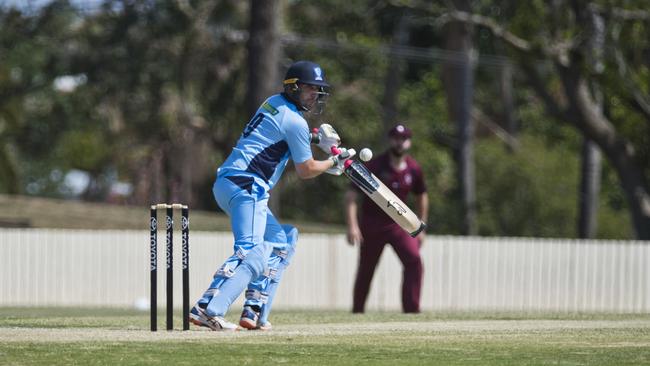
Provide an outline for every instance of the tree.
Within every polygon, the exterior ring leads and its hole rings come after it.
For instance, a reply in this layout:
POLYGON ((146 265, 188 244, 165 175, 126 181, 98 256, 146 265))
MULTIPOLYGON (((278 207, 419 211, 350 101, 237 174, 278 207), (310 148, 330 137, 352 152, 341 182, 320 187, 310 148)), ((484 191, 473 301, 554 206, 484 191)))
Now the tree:
MULTIPOLYGON (((279 0, 258 1, 252 0, 250 6, 249 38, 247 43, 248 55, 248 80, 246 92, 246 105, 248 114, 251 118, 264 99, 277 92, 280 84, 279 70, 279 62, 280 46, 279 31, 281 20, 281 5, 279 0)), ((282 188, 282 184, 277 184, 270 199, 269 206, 276 215, 280 215, 280 203, 282 188)))
MULTIPOLYGON (((581 178, 579 194, 579 205, 578 236, 581 238, 594 238, 597 230, 597 216, 602 166, 601 155, 598 147, 591 139, 584 137, 583 146, 581 153, 582 158, 581 167, 581 178)), ((582 22, 590 24, 588 40, 589 54, 591 62, 590 66, 596 76, 602 73, 604 68, 603 61, 605 34, 604 24, 602 16, 591 9, 582 16, 588 16, 589 20, 582 22)), ((593 80, 591 86, 591 92, 594 94, 595 102, 601 113, 604 113, 603 106, 603 95, 597 81, 593 80)))
MULTIPOLYGON (((634 30, 628 28, 627 23, 634 22, 637 27, 646 28, 641 22, 650 19, 648 12, 613 7, 603 8, 594 3, 560 2, 560 14, 568 14, 559 18, 547 8, 538 5, 538 22, 519 23, 519 27, 526 28, 529 33, 535 34, 537 38, 527 40, 488 17, 461 11, 451 11, 442 16, 441 22, 451 19, 485 27, 507 44, 515 52, 519 67, 526 72, 532 86, 551 114, 558 119, 570 123, 598 145, 616 171, 627 197, 637 237, 645 240, 650 239, 650 191, 647 184, 646 172, 641 164, 648 157, 638 157, 634 136, 626 135, 625 121, 614 115, 608 118, 598 106, 597 98, 590 87, 591 81, 598 77, 589 66, 589 50, 588 43, 580 30, 589 29, 587 9, 595 9, 604 18, 606 29, 610 32, 608 47, 612 50, 606 67, 627 62, 612 58, 623 53, 621 43, 613 42, 616 29, 624 29, 632 36, 638 36, 634 30), (557 79, 551 79, 547 73, 544 77, 536 66, 540 59, 548 60, 555 69, 557 79), (553 88, 553 81, 557 81, 561 88, 553 88), (539 27, 533 31, 532 26, 539 27)), ((647 120, 650 115, 642 107, 644 101, 629 90, 621 90, 606 82, 604 92, 608 95, 617 94, 619 98, 628 102, 647 120)), ((620 85, 630 84, 611 72, 606 76, 615 80, 620 85)))
MULTIPOLYGON (((409 29, 409 14, 405 11, 397 17, 398 19, 394 27, 391 43, 391 53, 388 66, 385 77, 384 88, 384 92, 382 101, 383 117, 383 130, 384 136, 397 121, 399 117, 398 110, 398 105, 397 101, 400 89, 400 85, 403 78, 404 66, 404 60, 395 55, 396 50, 408 43, 409 29)), ((386 137, 384 141, 388 141, 386 137)))
POLYGON ((248 80, 246 92, 246 99, 248 114, 252 116, 264 99, 279 90, 280 80, 279 69, 280 43, 279 32, 281 21, 281 5, 279 0, 259 1, 252 0, 250 4, 250 12, 249 35, 247 46, 248 52, 248 80))
MULTIPOLYGON (((411 152, 424 168, 432 202, 429 215, 433 233, 464 234, 462 206, 473 207, 458 195, 461 177, 453 151, 461 135, 475 139, 477 154, 476 226, 480 235, 577 235, 571 225, 576 219, 577 159, 582 131, 567 113, 570 104, 553 60, 562 36, 577 41, 565 49, 587 50, 583 29, 566 3, 558 0, 559 16, 552 18, 543 2, 471 2, 473 11, 499 19, 494 32, 507 42, 496 40, 479 21, 464 40, 481 58, 461 61, 473 67, 470 73, 452 75, 441 70, 445 62, 459 59, 455 51, 440 48, 450 35, 433 26, 431 18, 449 10, 443 3, 418 1, 400 2, 356 1, 341 6, 340 0, 255 2, 174 0, 166 2, 107 0, 89 10, 77 9, 65 0, 55 0, 36 11, 25 13, 3 9, 0 62, 0 140, 5 152, 0 158, 0 189, 61 197, 61 175, 71 169, 83 169, 91 175, 96 189, 85 196, 97 200, 109 200, 107 187, 116 180, 133 184, 134 190, 123 203, 141 204, 176 199, 190 202, 194 208, 215 209, 211 188, 215 169, 233 148, 252 109, 270 92, 260 90, 261 81, 280 87, 264 75, 297 59, 312 59, 323 65, 334 88, 324 116, 311 117, 310 124, 334 123, 348 146, 383 149, 385 124, 393 124, 395 116, 408 122, 418 140, 411 152), (255 55, 254 47, 270 52, 270 32, 251 29, 265 24, 250 13, 275 3, 284 5, 272 10, 292 21, 277 27, 278 59, 255 55), (545 115, 537 103, 545 94, 533 95, 535 77, 562 113, 545 115), (83 80, 74 90, 60 91, 52 86, 63 76, 83 80), (441 75, 465 77, 466 82, 441 84, 441 75), (508 116, 517 114, 522 122, 513 127, 508 116), (527 34, 531 39, 521 44, 514 34, 527 34), (568 165, 562 168, 564 154, 573 154, 568 165), (471 123, 458 132, 461 119, 471 123), (472 101, 473 107, 457 108, 464 102, 472 101), (549 32, 552 19, 558 32, 549 32), (557 190, 564 190, 550 199, 545 198, 557 190), (514 149, 502 152, 504 142, 514 149), (515 133, 522 146, 516 150, 515 133)), ((603 73, 595 74, 589 62, 582 62, 591 94, 596 83, 604 96, 603 114, 635 149, 635 164, 646 178, 650 172, 650 146, 647 56, 648 44, 643 13, 595 8, 607 24, 603 73)), ((341 223, 340 198, 348 182, 338 176, 299 182, 288 168, 282 199, 283 219, 341 223)), ((611 165, 604 161, 598 237, 630 237, 629 231, 619 229, 627 221, 625 200, 613 182, 611 165)), ((472 15, 460 0, 452 14, 472 15)), ((467 20, 455 19, 461 28, 467 20)))
MULTIPOLYGON (((447 62, 444 68, 442 78, 445 85, 451 120, 456 124, 458 142, 454 152, 456 157, 460 192, 463 209, 463 219, 462 226, 464 235, 478 235, 476 204, 475 172, 474 163, 474 145, 475 123, 471 116, 472 104, 472 95, 474 87, 474 60, 476 56, 472 38, 472 24, 465 22, 451 22, 447 25, 446 48, 454 52, 457 56, 447 62)), ((470 2, 466 0, 456 0, 452 3, 459 9, 469 12, 470 2)))
POLYGON ((43 172, 42 166, 47 164, 31 164, 35 160, 53 160, 50 148, 64 133, 70 125, 74 125, 76 121, 59 119, 63 109, 59 103, 60 95, 54 86, 55 78, 62 69, 58 60, 64 53, 60 45, 70 34, 68 24, 74 22, 76 18, 72 8, 64 4, 49 4, 38 14, 28 15, 15 8, 0 8, 0 85, 0 190, 14 194, 25 192, 26 186, 35 191, 48 191, 44 186, 50 179, 41 179, 50 175, 51 168, 43 172))

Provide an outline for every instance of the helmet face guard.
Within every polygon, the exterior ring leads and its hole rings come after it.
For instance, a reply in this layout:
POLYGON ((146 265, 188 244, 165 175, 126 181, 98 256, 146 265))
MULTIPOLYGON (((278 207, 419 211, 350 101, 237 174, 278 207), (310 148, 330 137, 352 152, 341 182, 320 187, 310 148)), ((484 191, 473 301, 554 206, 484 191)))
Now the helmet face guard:
POLYGON ((308 110, 311 114, 315 115, 319 115, 323 113, 328 99, 330 94, 327 90, 327 88, 323 86, 319 86, 317 93, 317 97, 316 101, 312 107, 308 110))
POLYGON ((303 92, 303 85, 311 85, 311 84, 296 82, 297 83, 285 84, 285 94, 303 111, 308 112, 314 115, 318 115, 322 114, 330 94, 327 87, 322 86, 318 86, 317 97, 316 101, 310 106, 307 105, 300 99, 303 92))

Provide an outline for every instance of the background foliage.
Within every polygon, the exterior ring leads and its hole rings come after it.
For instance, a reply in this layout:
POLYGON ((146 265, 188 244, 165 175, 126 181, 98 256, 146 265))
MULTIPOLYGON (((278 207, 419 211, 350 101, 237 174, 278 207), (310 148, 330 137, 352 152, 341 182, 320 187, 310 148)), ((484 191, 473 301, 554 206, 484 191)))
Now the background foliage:
MULTIPOLYGON (((156 201, 186 201, 196 208, 217 209, 210 192, 215 169, 228 154, 249 117, 245 112, 248 3, 234 0, 215 1, 215 7, 204 1, 102 1, 85 7, 62 0, 55 0, 40 8, 1 6, 0 16, 0 192, 143 205, 156 201), (89 176, 89 184, 76 194, 67 179, 78 170, 89 176)), ((400 55, 406 66, 397 102, 399 119, 415 130, 412 154, 424 168, 429 189, 431 234, 459 234, 461 211, 453 149, 443 141, 453 141, 455 130, 448 113, 445 93, 441 82, 443 34, 433 21, 449 8, 443 4, 413 1, 294 1, 283 2, 281 75, 292 60, 311 59, 321 63, 334 87, 325 116, 309 119, 314 126, 326 121, 335 125, 348 146, 372 148, 376 155, 383 150, 385 129, 382 120, 382 96, 391 54, 387 52, 396 22, 407 10, 411 16, 409 43, 412 53, 400 55)), ((492 130, 479 121, 476 137, 476 175, 480 235, 575 237, 578 205, 579 163, 582 133, 549 114, 521 71, 515 66, 513 79, 518 149, 510 149, 492 130)), ((276 193, 281 196, 280 217, 343 224, 342 199, 348 180, 329 176, 302 182, 290 170, 276 193)), ((480 58, 475 71, 474 104, 488 119, 504 126, 499 80, 503 66, 522 59, 487 30, 477 27, 473 38, 479 54, 502 58, 480 58)), ((650 125, 619 81, 619 68, 608 64, 598 79, 607 90, 609 114, 613 116, 618 130, 637 147, 638 162, 646 178, 650 172, 650 125)), ((542 14, 550 12, 546 2, 498 2, 483 0, 470 2, 475 12, 491 17, 532 42, 542 42, 546 30, 542 14)), ((634 236, 624 195, 615 171, 606 160, 602 172, 597 236, 603 238, 630 238, 634 236)), ((621 47, 635 73, 630 77, 648 95, 648 56, 647 23, 625 23, 620 30, 621 47)), ((551 91, 558 94, 559 84, 547 60, 535 59, 529 61, 545 76, 551 91)), ((580 33, 579 27, 562 29, 566 35, 580 33)), ((627 1, 624 5, 633 8, 643 2, 627 1)))

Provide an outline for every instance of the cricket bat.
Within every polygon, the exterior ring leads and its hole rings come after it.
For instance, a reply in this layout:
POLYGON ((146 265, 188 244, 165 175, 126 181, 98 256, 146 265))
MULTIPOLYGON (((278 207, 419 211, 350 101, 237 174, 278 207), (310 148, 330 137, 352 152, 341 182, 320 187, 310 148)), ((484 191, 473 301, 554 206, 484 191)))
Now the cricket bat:
POLYGON ((401 227, 408 232, 410 236, 415 237, 426 228, 426 224, 423 223, 411 209, 371 172, 367 168, 364 164, 355 160, 345 167, 344 174, 356 185, 390 217, 401 227))
MULTIPOLYGON (((360 162, 355 160, 348 160, 344 172, 345 175, 356 185, 391 218, 401 227, 408 232, 410 236, 415 237, 427 227, 408 206, 398 197, 360 162)), ((318 129, 313 129, 311 133, 311 142, 317 144, 320 139, 318 135, 318 129)), ((332 146, 333 153, 338 153, 334 151, 338 147, 332 146)))

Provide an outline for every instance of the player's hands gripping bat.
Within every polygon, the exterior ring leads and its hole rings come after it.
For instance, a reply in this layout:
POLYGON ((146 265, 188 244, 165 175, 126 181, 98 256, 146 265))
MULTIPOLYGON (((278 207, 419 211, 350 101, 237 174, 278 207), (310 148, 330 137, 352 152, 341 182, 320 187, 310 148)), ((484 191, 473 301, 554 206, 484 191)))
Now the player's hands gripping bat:
POLYGON ((342 174, 347 166, 352 163, 351 159, 356 155, 356 151, 353 149, 347 149, 343 147, 339 148, 333 146, 330 150, 331 154, 330 159, 336 164, 331 168, 325 171, 326 173, 338 176, 342 174))
POLYGON ((340 146, 341 140, 339 135, 331 125, 325 123, 320 126, 316 132, 316 138, 312 139, 317 145, 321 150, 327 154, 331 154, 331 148, 340 146))

